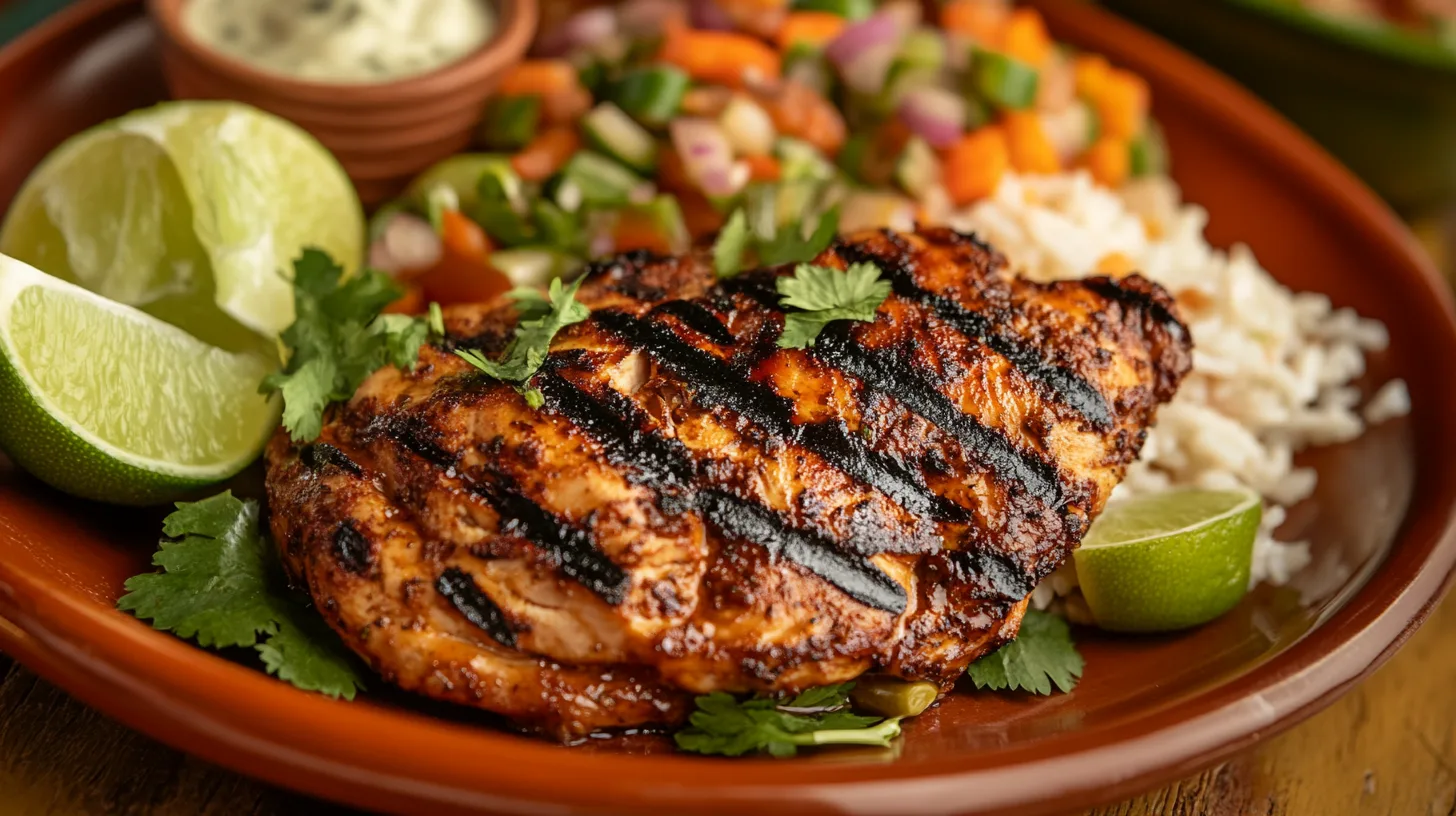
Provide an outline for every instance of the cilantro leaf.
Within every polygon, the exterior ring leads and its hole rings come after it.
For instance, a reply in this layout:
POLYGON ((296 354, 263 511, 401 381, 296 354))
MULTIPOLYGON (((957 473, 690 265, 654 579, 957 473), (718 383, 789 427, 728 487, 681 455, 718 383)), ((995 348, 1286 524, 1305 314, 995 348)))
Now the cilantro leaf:
POLYGON ((268 671, 301 688, 351 700, 362 684, 346 647, 321 619, 286 588, 272 555, 273 551, 260 526, 258 503, 225 493, 195 503, 179 503, 162 527, 168 539, 161 542, 152 562, 163 571, 135 576, 125 582, 126 593, 117 606, 156 627, 210 648, 251 647, 258 652, 268 671))
POLYGON ((119 608, 152 621, 155 628, 171 631, 206 647, 254 646, 262 635, 272 634, 276 628, 266 584, 267 566, 262 548, 258 544, 259 514, 256 502, 243 502, 227 492, 193 504, 178 503, 178 509, 164 523, 164 533, 174 540, 163 540, 152 561, 165 572, 137 575, 124 583, 128 593, 118 601, 119 608))
POLYGON ((750 236, 745 215, 742 209, 737 209, 733 213, 717 237, 713 246, 713 259, 716 276, 720 278, 732 278, 742 271, 745 255, 750 247, 750 236))
POLYGON ((761 264, 771 266, 810 261, 826 249, 838 233, 839 209, 837 205, 820 215, 813 231, 807 235, 802 234, 803 225, 798 223, 779 229, 771 239, 758 242, 758 257, 761 264))
POLYGON ((522 314, 515 337, 499 361, 489 359, 478 350, 456 350, 456 354, 484 373, 499 380, 523 385, 537 372, 546 359, 551 341, 561 329, 584 320, 590 315, 589 309, 574 298, 583 280, 579 278, 565 287, 558 278, 551 282, 548 298, 542 299, 538 292, 517 290, 512 293, 522 314))
POLYGON ((684 751, 715 755, 736 756, 754 752, 764 752, 776 757, 794 756, 802 745, 855 744, 885 747, 900 734, 899 718, 886 719, 857 715, 848 710, 848 694, 854 683, 807 690, 786 703, 766 696, 740 700, 722 691, 696 697, 696 710, 690 717, 690 726, 675 735, 675 743, 684 751), (805 709, 814 709, 815 713, 794 713, 805 709))
POLYGON ((326 253, 309 248, 295 261, 293 282, 296 318, 280 338, 289 350, 287 366, 263 380, 260 390, 264 393, 281 392, 284 400, 284 424, 296 442, 312 441, 321 432, 323 411, 333 402, 349 399, 368 376, 389 363, 403 368, 413 365, 430 332, 426 321, 401 315, 379 316, 382 309, 400 296, 400 290, 387 275, 369 269, 345 281, 342 270, 326 253))
POLYGON ((352 654, 341 640, 316 611, 301 603, 281 603, 278 608, 277 632, 265 642, 257 645, 256 649, 268 672, 301 689, 352 700, 357 689, 363 689, 363 683, 356 671, 352 654))
POLYGON ((1082 674, 1084 662, 1074 645, 1067 622, 1053 614, 1029 609, 1024 615, 1017 638, 994 652, 979 659, 968 668, 969 675, 978 689, 1003 690, 1021 690, 1042 695, 1051 695, 1053 686, 1065 693, 1073 690, 1082 674))
POLYGON ((891 282, 881 279, 879 267, 868 263, 855 263, 842 272, 828 267, 800 263, 793 275, 779 277, 775 282, 783 305, 803 310, 785 314, 784 330, 777 344, 784 348, 806 348, 812 346, 825 325, 836 320, 873 321, 877 310, 891 292, 891 282))

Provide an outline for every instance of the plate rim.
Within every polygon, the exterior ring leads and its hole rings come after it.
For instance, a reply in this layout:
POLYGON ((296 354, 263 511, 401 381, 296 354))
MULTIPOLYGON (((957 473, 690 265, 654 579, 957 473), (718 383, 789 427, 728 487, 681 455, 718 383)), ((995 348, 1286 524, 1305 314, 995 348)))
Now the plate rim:
MULTIPOLYGON (((1417 470, 1417 489, 1392 551, 1365 586, 1318 628, 1330 631, 1322 645, 1308 636, 1228 682, 1179 704, 1177 716, 1160 728, 1148 727, 1153 711, 1101 731, 1110 741, 1047 758, 1037 756, 1058 738, 1023 745, 986 764, 968 768, 964 758, 881 765, 840 765, 762 760, 715 761, 672 755, 647 758, 600 753, 565 755, 559 748, 443 720, 415 723, 419 715, 359 707, 301 692, 167 635, 113 609, 73 604, 47 592, 39 578, 0 564, 0 647, 83 701, 158 739, 269 782, 366 807, 404 810, 426 803, 449 812, 521 812, 555 806, 564 812, 696 810, 724 814, 752 805, 807 809, 933 813, 1037 813, 1114 800, 1202 767, 1289 727, 1325 706, 1389 658, 1421 624, 1450 584, 1456 561, 1456 484, 1448 477, 1420 507, 1428 468, 1417 470), (511 772, 465 774, 429 761, 443 743, 479 750, 482 760, 508 759, 511 772), (667 779, 693 783, 645 787, 636 782, 649 767, 667 779), (387 758, 367 749, 383 733, 396 742, 387 758), (593 784, 564 779, 573 767, 593 784), (971 789, 984 796, 976 802, 963 801, 971 789)), ((1139 55, 1120 60, 1134 67, 1156 61, 1178 69, 1163 77, 1280 159, 1292 182, 1321 193, 1344 221, 1360 225, 1428 289, 1446 318, 1439 331, 1456 348, 1456 310, 1441 278, 1391 212, 1320 148, 1233 82, 1151 35, 1075 0, 1038 0, 1076 40, 1095 41, 1094 28, 1110 31, 1139 55)), ((0 51, 0 74, 60 36, 139 0, 80 0, 0 51)))

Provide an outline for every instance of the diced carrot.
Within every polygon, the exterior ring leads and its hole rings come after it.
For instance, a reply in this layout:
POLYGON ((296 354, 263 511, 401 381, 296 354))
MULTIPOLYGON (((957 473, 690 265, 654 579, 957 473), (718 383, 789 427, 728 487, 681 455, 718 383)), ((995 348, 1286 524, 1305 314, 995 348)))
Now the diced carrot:
POLYGON ((423 288, 417 285, 408 285, 401 296, 382 310, 385 314, 402 314, 411 315, 423 313, 427 307, 427 300, 423 288))
POLYGON ((693 30, 670 20, 658 58, 663 61, 680 67, 695 80, 741 88, 751 80, 777 80, 781 72, 781 59, 779 54, 766 44, 750 36, 731 32, 693 30))
POLYGON ((750 177, 751 181, 774 182, 780 181, 782 174, 781 163, 774 157, 767 155, 753 155, 741 157, 741 161, 747 164, 750 170, 750 177))
POLYGON ((940 18, 942 27, 951 32, 960 35, 986 47, 999 49, 1002 45, 1008 18, 1005 8, 985 0, 952 0, 942 6, 940 18))
POLYGON ((717 118, 727 106, 735 94, 731 89, 719 86, 699 86, 688 89, 682 98, 681 109, 683 115, 700 117, 717 118))
POLYGON ((1091 173, 1097 182, 1109 187, 1117 187, 1123 185, 1130 173, 1130 152, 1128 142, 1118 138, 1109 136, 1102 136, 1084 153, 1081 162, 1091 173))
POLYGON ((592 104, 591 94, 581 83, 577 69, 568 61, 555 59, 525 60, 514 67, 503 77, 497 91, 502 95, 539 97, 542 102, 542 118, 547 125, 573 123, 588 111, 592 104))
POLYGON ((1110 72, 1105 85, 1100 93, 1091 100, 1098 117, 1101 134, 1130 141, 1142 132, 1147 117, 1150 93, 1147 84, 1142 78, 1128 71, 1114 68, 1110 72))
POLYGON ((442 234, 443 249, 440 261, 417 280, 426 298, 444 305, 487 302, 510 288, 510 281, 491 266, 489 259, 493 246, 483 229, 472 220, 459 212, 451 210, 443 213, 442 234))
POLYGON ((672 254, 673 250, 669 236, 665 235, 658 223, 646 214, 628 209, 618 212, 612 232, 615 252, 623 252, 641 249, 664 254, 672 254))
POLYGON ((1011 13, 1004 30, 1002 48, 1006 54, 1038 67, 1042 67, 1053 52, 1053 42, 1047 31, 1042 17, 1036 10, 1028 8, 1020 8, 1011 13))
POLYGON ((1061 168, 1057 153, 1044 130, 1040 115, 1033 111, 1008 111, 1003 119, 1009 150, 1011 166, 1019 173, 1051 174, 1059 172, 1061 168))
POLYGON ((786 51, 799 42, 815 47, 822 46, 837 37, 846 26, 846 19, 832 12, 805 11, 788 14, 775 36, 775 41, 780 49, 786 51))
POLYGON ((545 129, 511 159, 511 166, 521 178, 528 181, 541 181, 556 173, 580 147, 580 138, 574 128, 562 126, 545 129))
POLYGON ((1084 99, 1091 101, 1101 97, 1109 79, 1111 67, 1105 58, 1099 55, 1082 54, 1075 57, 1073 63, 1077 95, 1084 99))
POLYGON ((990 126, 981 128, 965 136, 947 151, 943 168, 944 183, 953 201, 958 205, 965 205, 990 195, 994 192, 1011 164, 1007 136, 1000 127, 990 126))
POLYGON ((710 201, 699 191, 694 188, 683 192, 675 193, 689 234, 694 241, 716 233, 721 229, 725 221, 724 215, 712 205, 710 201))
POLYGON ((838 108, 814 89, 800 82, 787 80, 772 88, 754 88, 755 100, 769 115, 778 133, 808 142, 827 156, 835 156, 848 137, 846 123, 838 108))
POLYGON ((524 60, 510 68, 502 78, 497 90, 501 95, 549 97, 569 90, 580 85, 578 71, 570 62, 560 59, 524 60))

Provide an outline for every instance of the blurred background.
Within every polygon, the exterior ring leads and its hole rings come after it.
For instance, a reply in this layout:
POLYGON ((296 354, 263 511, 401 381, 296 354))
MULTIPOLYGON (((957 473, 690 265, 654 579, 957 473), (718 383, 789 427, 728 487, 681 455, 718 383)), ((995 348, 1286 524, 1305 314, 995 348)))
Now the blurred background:
MULTIPOLYGON (((1351 168, 1406 220, 1448 276, 1456 283, 1456 278, 1456 122, 1456 0, 1101 0, 1102 5, 1174 42, 1253 90, 1351 168)), ((0 0, 0 44, 8 41, 73 0, 0 0)))

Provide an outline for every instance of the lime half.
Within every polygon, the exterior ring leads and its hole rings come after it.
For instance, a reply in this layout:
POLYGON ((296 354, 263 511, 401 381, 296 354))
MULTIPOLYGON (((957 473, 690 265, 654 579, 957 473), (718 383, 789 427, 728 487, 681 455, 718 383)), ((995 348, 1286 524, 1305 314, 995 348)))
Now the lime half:
POLYGON ((1254 491, 1183 489, 1147 495, 1109 506, 1093 525, 1074 556, 1080 588, 1099 627, 1117 631, 1153 632, 1178 630, 1202 624, 1230 610, 1245 594, 1249 583, 1253 548, 1262 513, 1262 501, 1254 491))
POLYGON ((133 306, 180 327, 207 343, 234 351, 261 347, 293 321, 292 289, 283 277, 305 245, 324 249, 349 271, 358 267, 364 248, 363 210, 347 176, 325 147, 293 124, 243 104, 228 102, 173 102, 138 111, 79 134, 57 148, 27 181, 0 230, 0 251, 122 304, 133 306))
POLYGON ((255 459, 278 421, 278 405, 258 394, 259 381, 277 365, 268 353, 231 353, 203 343, 178 328, 54 278, 10 257, 0 257, 0 447, 19 465, 50 484, 75 495, 120 504, 147 504, 172 500, 232 476, 255 459))

